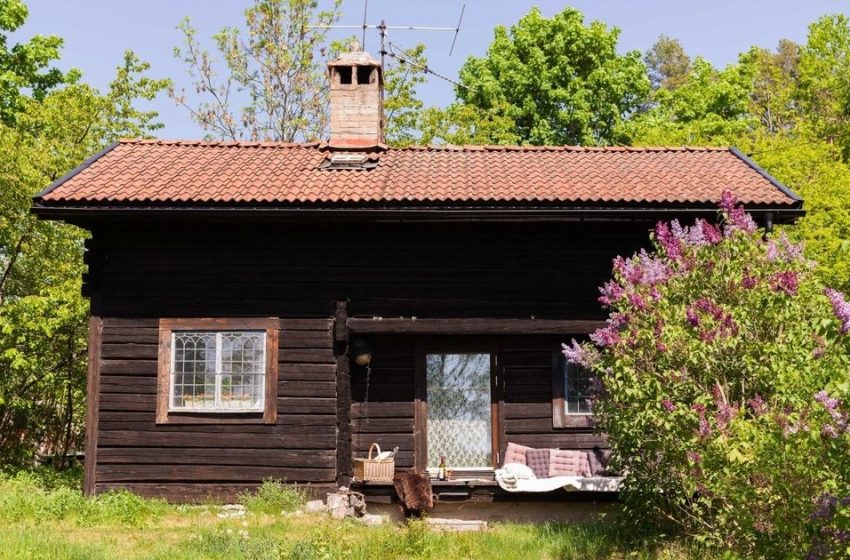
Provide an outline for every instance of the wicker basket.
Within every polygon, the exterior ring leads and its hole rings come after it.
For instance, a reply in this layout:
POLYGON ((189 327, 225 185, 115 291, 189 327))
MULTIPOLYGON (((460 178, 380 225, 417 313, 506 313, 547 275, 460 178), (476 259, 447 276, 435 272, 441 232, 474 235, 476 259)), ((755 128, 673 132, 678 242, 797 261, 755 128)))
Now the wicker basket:
POLYGON ((372 443, 369 449, 368 457, 364 459, 360 458, 354 458, 354 477, 359 480, 364 481, 372 481, 389 482, 393 481, 395 463, 394 458, 382 460, 373 459, 373 450, 377 450, 376 456, 381 453, 380 446, 376 443, 372 443))

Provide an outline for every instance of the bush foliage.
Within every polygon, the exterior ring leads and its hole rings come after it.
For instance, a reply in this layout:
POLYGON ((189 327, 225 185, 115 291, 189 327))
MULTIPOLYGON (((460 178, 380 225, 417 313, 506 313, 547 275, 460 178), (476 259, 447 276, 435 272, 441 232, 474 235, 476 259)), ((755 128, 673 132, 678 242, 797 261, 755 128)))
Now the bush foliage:
POLYGON ((752 219, 727 192, 722 202, 720 226, 701 220, 686 228, 677 222, 657 224, 652 238, 654 251, 615 259, 613 279, 601 288, 600 301, 611 311, 607 326, 591 334, 592 343, 564 345, 567 358, 594 370, 599 381, 593 406, 598 428, 607 433, 614 452, 614 466, 626 475, 624 491, 627 518, 641 524, 681 531, 709 545, 730 549, 746 557, 791 558, 846 555, 850 482, 846 404, 850 398, 850 305, 841 293, 824 288, 815 273, 815 264, 805 258, 802 246, 791 242, 784 234, 763 236, 752 219))

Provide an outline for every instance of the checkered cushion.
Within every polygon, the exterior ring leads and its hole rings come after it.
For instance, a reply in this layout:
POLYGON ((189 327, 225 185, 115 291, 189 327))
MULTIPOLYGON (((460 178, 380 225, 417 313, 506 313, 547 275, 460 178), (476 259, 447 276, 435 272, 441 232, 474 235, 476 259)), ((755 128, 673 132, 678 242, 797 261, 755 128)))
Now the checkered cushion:
POLYGON ((548 472, 548 476, 552 477, 557 476, 591 476, 591 469, 587 453, 583 451, 569 450, 551 449, 548 472))
POLYGON ((608 468, 608 462, 610 458, 611 452, 609 449, 603 449, 596 447, 587 452, 591 472, 593 476, 603 476, 611 474, 608 468))
POLYGON ((503 466, 510 463, 518 463, 523 465, 527 465, 526 458, 526 452, 532 448, 512 443, 508 443, 503 462, 503 466))
POLYGON ((529 449, 526 453, 526 460, 527 464, 532 470, 537 478, 549 478, 550 449, 529 449))

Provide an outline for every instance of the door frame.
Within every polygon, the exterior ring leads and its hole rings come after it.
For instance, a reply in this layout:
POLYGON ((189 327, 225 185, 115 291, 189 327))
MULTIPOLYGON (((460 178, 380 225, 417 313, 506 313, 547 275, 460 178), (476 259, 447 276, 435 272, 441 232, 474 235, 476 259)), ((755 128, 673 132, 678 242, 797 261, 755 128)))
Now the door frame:
POLYGON ((490 387, 491 401, 490 405, 491 425, 491 468, 498 468, 501 460, 504 438, 504 374, 501 355, 501 344, 497 338, 462 335, 455 336, 421 337, 415 342, 414 389, 414 467, 416 472, 427 472, 427 425, 428 415, 426 358, 428 354, 443 353, 478 353, 490 355, 490 387))

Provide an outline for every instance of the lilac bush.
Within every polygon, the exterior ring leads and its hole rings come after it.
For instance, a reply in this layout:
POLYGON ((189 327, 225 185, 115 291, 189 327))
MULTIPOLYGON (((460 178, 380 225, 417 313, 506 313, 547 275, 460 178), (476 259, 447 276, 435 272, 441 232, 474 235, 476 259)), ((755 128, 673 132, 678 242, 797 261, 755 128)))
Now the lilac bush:
POLYGON ((592 369, 599 378, 593 408, 598 428, 609 435, 614 466, 624 474, 625 519, 680 531, 712 546, 724 548, 744 556, 770 558, 845 557, 850 549, 850 438, 847 405, 850 401, 850 304, 842 293, 824 288, 815 274, 815 264, 805 259, 802 248, 783 233, 766 236, 729 192, 720 202, 719 226, 701 219, 686 227, 676 221, 657 224, 652 235, 653 250, 614 260, 612 279, 600 288, 600 302, 610 311, 607 325, 590 335, 590 342, 565 344, 566 359, 592 369))

